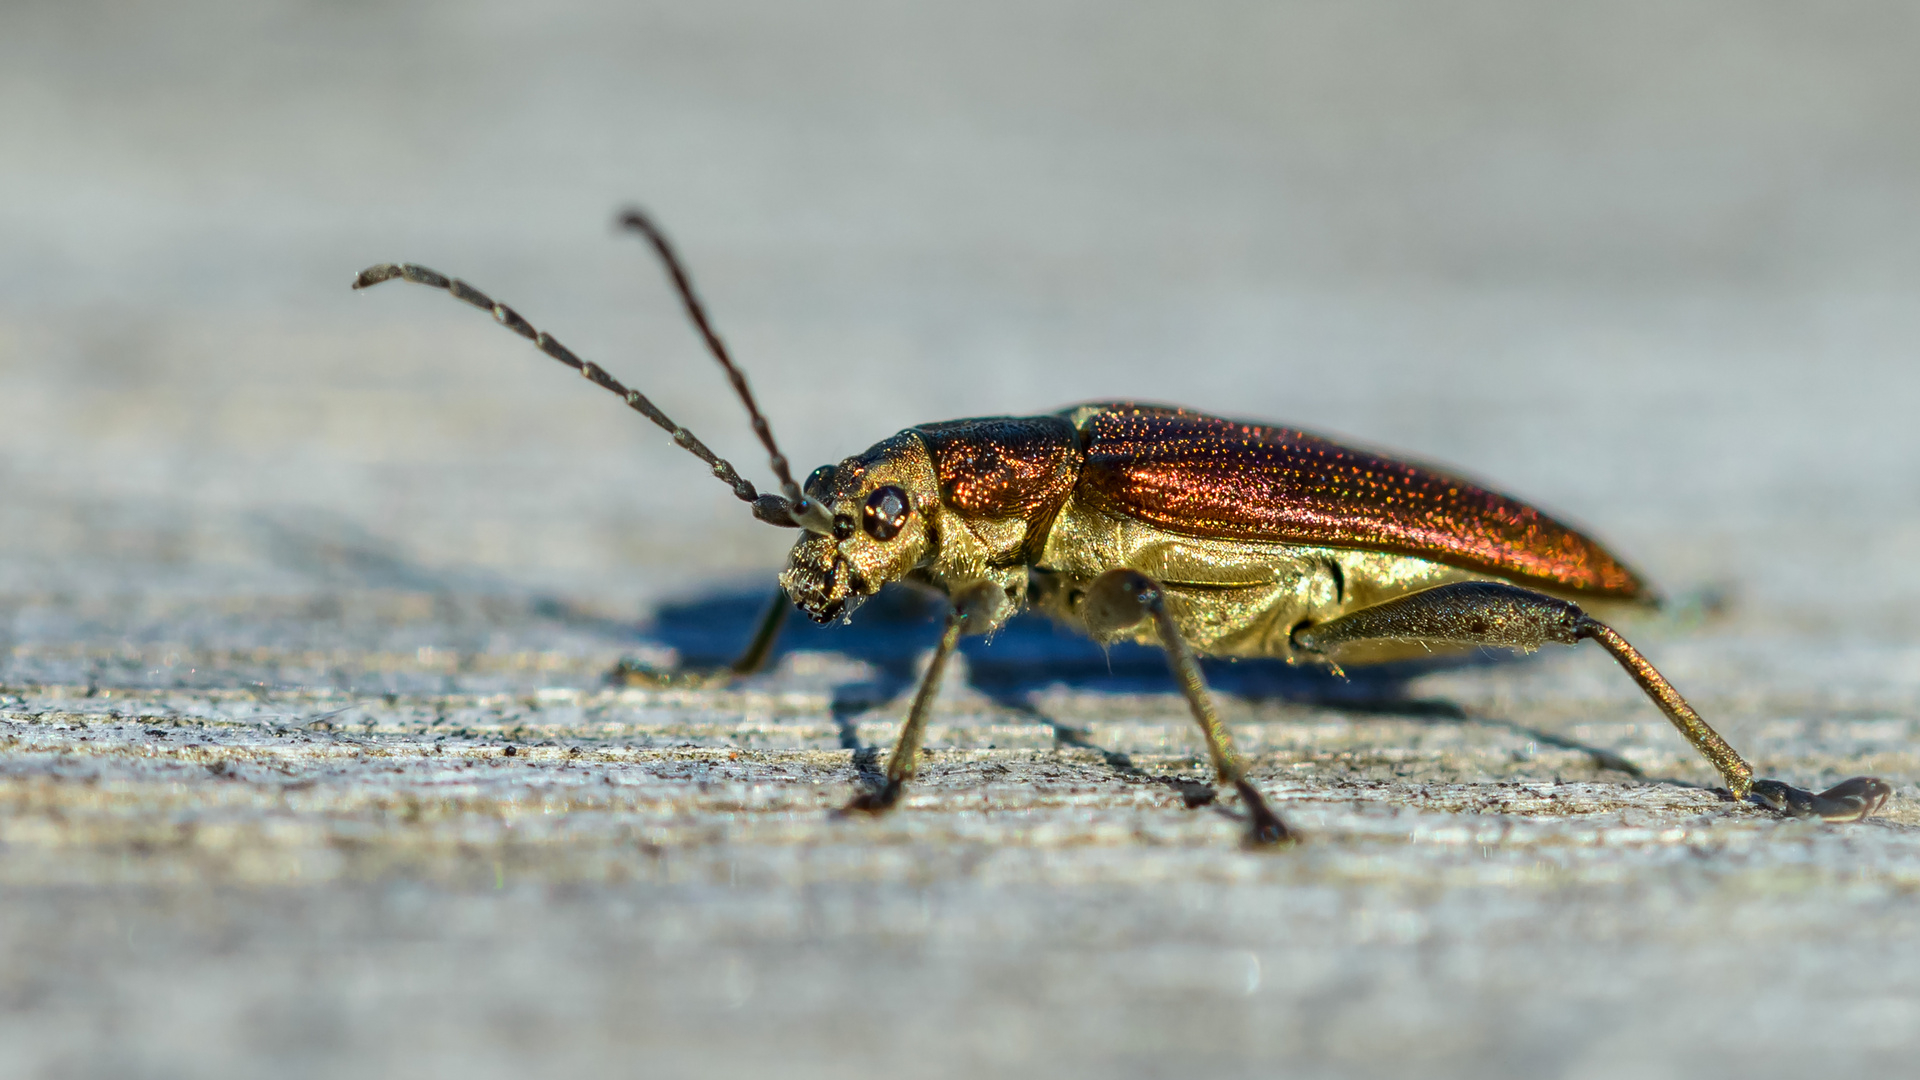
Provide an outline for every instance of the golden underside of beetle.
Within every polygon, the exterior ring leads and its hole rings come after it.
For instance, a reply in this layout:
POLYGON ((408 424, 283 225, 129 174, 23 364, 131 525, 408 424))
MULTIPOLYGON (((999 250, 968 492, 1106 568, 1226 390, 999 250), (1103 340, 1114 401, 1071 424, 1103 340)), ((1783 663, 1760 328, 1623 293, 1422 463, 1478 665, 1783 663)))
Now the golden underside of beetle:
MULTIPOLYGON (((1502 579, 1412 556, 1341 548, 1186 536, 1104 510, 1081 499, 1071 499, 1061 512, 1038 562, 1030 601, 1037 610, 1084 630, 1077 611, 1087 585, 1100 574, 1117 566, 1136 570, 1160 582, 1176 625, 1197 653, 1222 657, 1297 659, 1290 637, 1296 626, 1327 621, 1405 595, 1451 582, 1502 579)), ((1413 641, 1356 642, 1335 658, 1341 663, 1361 664, 1432 655, 1445 649, 1413 641)), ((1156 643, 1152 627, 1143 624, 1123 633, 1121 638, 1156 643)))

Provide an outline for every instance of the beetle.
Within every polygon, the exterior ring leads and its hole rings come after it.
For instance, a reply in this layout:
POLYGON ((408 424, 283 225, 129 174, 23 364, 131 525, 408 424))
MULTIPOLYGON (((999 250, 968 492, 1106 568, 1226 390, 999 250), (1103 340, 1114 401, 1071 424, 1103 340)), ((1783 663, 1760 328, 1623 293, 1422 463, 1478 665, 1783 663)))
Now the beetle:
POLYGON ((1675 727, 1717 769, 1729 793, 1789 815, 1848 822, 1873 815, 1892 794, 1885 781, 1859 776, 1820 793, 1761 779, 1638 650, 1586 608, 1655 603, 1647 583, 1598 542, 1526 503, 1458 476, 1286 427, 1230 420, 1170 406, 1126 402, 1085 404, 1045 415, 951 420, 913 426, 797 483, 742 373, 717 335, 672 244, 647 214, 631 209, 618 222, 646 239, 660 259, 689 317, 741 400, 782 491, 764 494, 648 399, 465 282, 414 264, 377 264, 356 276, 355 290, 398 279, 439 288, 478 308, 646 416, 702 461, 765 523, 801 530, 779 578, 779 591, 733 674, 747 674, 766 661, 789 600, 818 623, 842 619, 889 583, 931 588, 949 601, 945 625, 877 788, 859 792, 846 809, 880 814, 895 805, 912 776, 943 670, 963 635, 990 633, 1026 607, 1043 612, 1103 643, 1129 640, 1161 646, 1203 736, 1218 784, 1234 788, 1247 812, 1249 845, 1282 845, 1294 836, 1261 796, 1213 703, 1196 656, 1267 657, 1330 668, 1487 646, 1526 651, 1592 639, 1612 655, 1675 727))

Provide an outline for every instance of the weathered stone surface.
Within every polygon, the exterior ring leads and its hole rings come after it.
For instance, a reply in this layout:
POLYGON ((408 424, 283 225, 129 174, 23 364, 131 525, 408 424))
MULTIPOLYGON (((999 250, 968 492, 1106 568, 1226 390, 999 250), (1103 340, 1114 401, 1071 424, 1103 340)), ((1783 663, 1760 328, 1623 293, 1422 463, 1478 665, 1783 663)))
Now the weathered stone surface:
MULTIPOLYGON (((318 1072, 364 1064, 484 1075, 637 1059, 662 1072, 875 1072, 905 1054, 917 1073, 968 1075, 1014 1066, 1069 1073, 1154 1072, 1179 1061, 1237 1075, 1289 1062, 1316 1073, 1712 1071, 1731 1058, 1769 1075, 1840 1058, 1896 1068, 1910 1050, 1920 945, 1920 802, 1913 719, 1879 713, 1729 724, 1766 767, 1811 784, 1866 770, 1903 780, 1891 813, 1858 827, 1787 822, 1694 786, 1712 777, 1645 703, 1558 693, 1587 658, 1425 677, 1513 702, 1507 717, 1408 715, 1234 699, 1227 708, 1261 785, 1307 841, 1286 853, 1244 853, 1233 806, 1188 807, 1205 780, 1204 754, 1176 695, 1041 689, 1017 712, 965 690, 945 696, 920 783, 899 812, 879 821, 835 816, 871 757, 840 745, 886 746, 902 703, 835 711, 833 693, 805 687, 810 670, 847 664, 790 653, 785 670, 740 691, 594 690, 594 665, 527 655, 467 666, 518 673, 518 690, 460 693, 16 686, 0 703, 0 886, 7 895, 9 1042, 45 1071, 226 1072, 285 1055, 318 1072)), ((448 657, 366 658, 397 678, 449 678, 448 657)))

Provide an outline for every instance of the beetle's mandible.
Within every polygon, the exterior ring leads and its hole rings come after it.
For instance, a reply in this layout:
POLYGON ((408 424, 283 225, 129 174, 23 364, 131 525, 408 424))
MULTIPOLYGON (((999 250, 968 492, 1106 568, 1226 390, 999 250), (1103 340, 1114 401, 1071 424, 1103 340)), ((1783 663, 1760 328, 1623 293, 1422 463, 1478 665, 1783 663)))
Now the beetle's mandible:
POLYGON ((1250 820, 1249 843, 1284 844, 1290 832, 1254 786, 1212 701, 1196 656, 1269 657, 1334 667, 1487 645, 1524 650, 1591 639, 1608 651, 1721 776, 1730 794, 1793 815, 1849 822, 1877 813, 1892 791, 1882 780, 1858 776, 1820 794, 1761 779, 1632 645, 1581 605, 1652 603, 1646 584, 1600 544, 1525 503, 1452 475, 1286 428, 1228 420, 1172 407, 1131 403, 1088 404, 1045 415, 944 421, 912 427, 797 484, 743 376, 714 330, 671 244, 647 215, 628 210, 619 223, 645 237, 662 261, 696 328, 743 402, 781 488, 765 495, 649 400, 466 283, 413 264, 381 264, 360 273, 355 289, 397 278, 440 288, 484 311, 663 427, 769 524, 800 529, 774 602, 732 674, 748 674, 766 660, 789 599, 817 622, 839 619, 891 582, 932 588, 950 602, 945 626, 878 787, 858 794, 848 809, 881 813, 895 804, 912 775, 943 668, 963 635, 990 632, 1029 605, 1104 642, 1125 639, 1161 645, 1207 744, 1218 782, 1236 789, 1250 820))

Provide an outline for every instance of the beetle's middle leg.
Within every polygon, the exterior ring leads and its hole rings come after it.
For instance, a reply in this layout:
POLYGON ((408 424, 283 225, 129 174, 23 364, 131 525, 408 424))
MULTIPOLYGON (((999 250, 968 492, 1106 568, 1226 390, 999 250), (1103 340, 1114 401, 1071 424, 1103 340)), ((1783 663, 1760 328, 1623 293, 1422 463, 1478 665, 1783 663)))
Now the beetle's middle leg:
POLYGON ((1219 718, 1194 653, 1178 629, 1166 606, 1163 587, 1151 578, 1129 568, 1106 571, 1090 583, 1076 613, 1095 639, 1107 639, 1147 618, 1152 619, 1172 669, 1205 738, 1218 781, 1235 787, 1251 819, 1250 843, 1260 846, 1278 845, 1293 839, 1288 829, 1247 778, 1245 765, 1233 743, 1230 731, 1219 718))
POLYGON ((1623 637, 1573 604, 1527 589, 1496 582, 1458 582, 1408 595, 1320 624, 1296 628, 1291 637, 1296 649, 1331 658, 1341 645, 1354 642, 1389 640, 1451 645, 1491 645, 1530 651, 1550 642, 1571 645, 1590 638, 1606 648, 1683 735, 1716 767, 1735 799, 1753 797, 1779 812, 1834 821, 1854 821, 1874 814, 1891 794, 1891 787, 1877 779, 1859 776, 1817 795, 1773 780, 1754 781, 1752 768, 1686 701, 1675 688, 1623 637))

